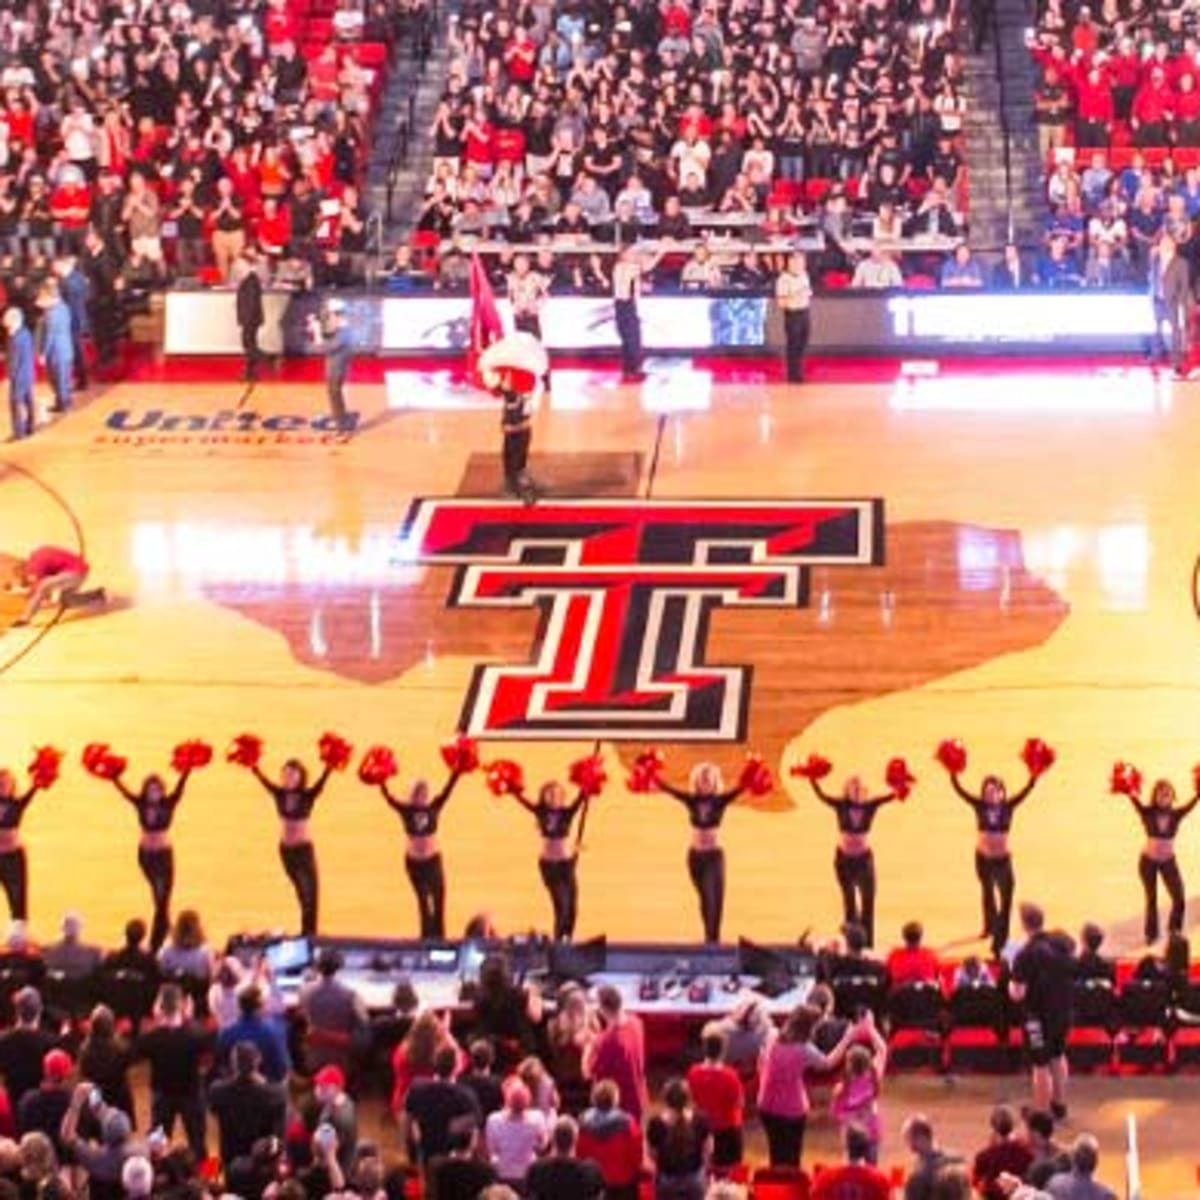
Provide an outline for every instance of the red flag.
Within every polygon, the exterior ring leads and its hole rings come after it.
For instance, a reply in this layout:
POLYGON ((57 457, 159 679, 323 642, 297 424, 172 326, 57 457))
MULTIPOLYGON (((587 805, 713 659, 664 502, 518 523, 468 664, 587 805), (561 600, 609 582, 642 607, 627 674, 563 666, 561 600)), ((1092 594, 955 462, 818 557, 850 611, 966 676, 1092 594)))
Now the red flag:
POLYGON ((468 373, 478 384, 477 371, 478 358, 485 348, 503 335, 503 326, 496 302, 494 291, 478 254, 472 254, 469 279, 471 303, 470 340, 468 355, 468 373))

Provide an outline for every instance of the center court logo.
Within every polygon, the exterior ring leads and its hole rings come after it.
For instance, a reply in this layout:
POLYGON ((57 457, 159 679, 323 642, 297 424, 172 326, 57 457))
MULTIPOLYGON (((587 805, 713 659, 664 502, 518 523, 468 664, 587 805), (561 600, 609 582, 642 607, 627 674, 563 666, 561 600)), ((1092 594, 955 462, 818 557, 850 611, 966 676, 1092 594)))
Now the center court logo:
POLYGON ((169 412, 163 409, 119 409, 108 413, 104 419, 104 429, 94 438, 97 444, 127 446, 209 445, 253 446, 334 444, 358 428, 360 413, 348 413, 344 429, 340 430, 334 416, 327 414, 264 414, 249 410, 222 410, 209 414, 169 412))
MULTIPOLYGON (((708 663, 705 656, 710 618, 719 607, 776 610, 806 606, 811 566, 874 566, 883 563, 883 505, 879 500, 723 501, 552 500, 528 508, 513 502, 448 498, 416 500, 405 524, 405 557, 420 564, 458 567, 448 602, 451 607, 533 609, 542 615, 528 663, 476 666, 460 724, 472 736, 504 739, 631 740, 668 736, 676 740, 738 741, 744 739, 750 695, 750 666, 708 663)), ((760 613, 768 636, 772 616, 760 613)))

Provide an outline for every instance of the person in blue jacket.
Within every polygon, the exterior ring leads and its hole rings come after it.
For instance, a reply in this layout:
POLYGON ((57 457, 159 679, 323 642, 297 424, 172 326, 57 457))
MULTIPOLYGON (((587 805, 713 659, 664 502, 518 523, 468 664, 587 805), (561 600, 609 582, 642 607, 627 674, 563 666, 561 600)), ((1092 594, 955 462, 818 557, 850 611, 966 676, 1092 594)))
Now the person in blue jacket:
POLYGON ((23 312, 18 308, 12 306, 4 313, 3 322, 7 337, 6 361, 9 389, 11 436, 14 441, 31 436, 34 430, 34 407, 33 396, 35 377, 35 359, 34 338, 25 323, 23 312))
POLYGON ((81 390, 86 390, 88 386, 87 364, 84 349, 83 339, 90 332, 88 312, 89 283, 74 255, 60 258, 54 267, 59 280, 60 293, 70 313, 76 386, 81 390))
POLYGON ((73 381, 74 345, 70 310, 62 298, 55 283, 47 283, 39 299, 43 314, 38 330, 38 351, 45 365, 54 397, 51 411, 64 412, 70 410, 73 381))

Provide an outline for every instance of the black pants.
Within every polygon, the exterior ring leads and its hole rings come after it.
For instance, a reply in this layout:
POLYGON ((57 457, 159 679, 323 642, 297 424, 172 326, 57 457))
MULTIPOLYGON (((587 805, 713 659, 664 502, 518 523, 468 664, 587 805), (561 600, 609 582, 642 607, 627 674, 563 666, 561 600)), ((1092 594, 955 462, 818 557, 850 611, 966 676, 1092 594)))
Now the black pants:
POLYGON ((621 346, 622 372, 627 376, 636 375, 641 371, 642 359, 641 328, 636 303, 632 300, 615 300, 615 319, 621 346))
POLYGON ((1142 854, 1139 860, 1138 871, 1145 893, 1145 913, 1144 932, 1147 945, 1156 940, 1159 934, 1159 920, 1157 896, 1157 878, 1161 877, 1171 902, 1168 920, 1168 930, 1175 933, 1182 932, 1185 910, 1185 891, 1177 860, 1173 857, 1161 862, 1142 854))
POLYGON ((23 846, 13 850, 0 852, 0 885, 6 894, 12 919, 23 921, 27 919, 27 867, 26 853, 23 846))
POLYGON ((73 356, 76 386, 81 389, 86 389, 89 383, 83 334, 73 321, 72 336, 73 356))
POLYGON ((286 873, 294 888, 300 906, 301 924, 301 933, 307 937, 317 933, 319 888, 317 866, 314 846, 310 841, 294 845, 280 844, 280 857, 286 873))
POLYGON ((793 383, 803 382, 804 373, 803 361, 810 335, 810 315, 807 309, 784 311, 785 357, 787 380, 793 383))
POLYGON ((532 435, 532 429, 524 428, 513 431, 505 432, 503 439, 502 457, 506 485, 510 491, 519 492, 524 485, 522 479, 526 472, 532 435))
POLYGON ((714 1131, 713 1136, 712 1165, 718 1168, 731 1167, 742 1163, 744 1155, 744 1143, 743 1130, 739 1127, 714 1131))
POLYGON ((206 1136, 206 1109, 203 1092, 198 1086, 195 1092, 182 1095, 172 1095, 156 1091, 152 1096, 151 1128, 161 1128, 169 1140, 172 1134, 176 1117, 181 1121, 189 1147, 197 1162, 201 1162, 207 1157, 206 1136))
POLYGON ((151 931, 151 950, 156 953, 165 942, 170 926, 169 910, 174 878, 174 863, 173 850, 169 847, 157 849, 139 848, 138 855, 139 866, 150 887, 154 907, 151 931))
POLYGON ((842 894, 844 922, 860 925, 864 929, 868 945, 874 945, 874 915, 876 891, 876 875, 874 865, 873 852, 869 850, 859 855, 848 855, 839 849, 835 856, 835 874, 842 894))
POLYGON ((769 1163, 772 1167, 799 1167, 801 1161, 806 1122, 806 1117, 783 1117, 760 1112, 760 1118, 767 1139, 769 1163))
POLYGON ((719 943, 725 890, 725 858, 723 849, 698 850, 693 848, 688 851, 688 868, 690 877, 699 897, 705 939, 707 943, 719 943))
POLYGON ((551 900, 553 912, 554 937, 557 942, 573 938, 576 923, 578 906, 577 857, 566 859, 554 859, 540 858, 539 863, 541 877, 551 900))
POLYGON ((442 939, 445 935, 445 877, 442 855, 438 853, 428 858, 422 859, 406 856, 406 870, 416 896, 420 923, 420 936, 424 939, 442 939))
POLYGON ((1007 944, 1009 937, 1015 880, 1011 855, 990 858, 976 852, 976 871, 981 887, 983 930, 991 939, 993 953, 998 956, 1007 944))
MULTIPOLYGON (((525 313, 514 316, 514 328, 519 331, 527 332, 542 341, 542 331, 540 317, 536 314, 525 313)), ((548 393, 551 389, 551 373, 548 367, 542 378, 543 386, 548 393)))
POLYGON ((326 380, 327 398, 330 410, 338 425, 339 429, 345 429, 347 424, 347 413, 344 394, 345 374, 339 371, 327 373, 326 380))
POLYGON ((245 357, 245 380, 255 381, 261 353, 258 343, 260 326, 256 325, 246 325, 241 327, 242 344, 245 357))

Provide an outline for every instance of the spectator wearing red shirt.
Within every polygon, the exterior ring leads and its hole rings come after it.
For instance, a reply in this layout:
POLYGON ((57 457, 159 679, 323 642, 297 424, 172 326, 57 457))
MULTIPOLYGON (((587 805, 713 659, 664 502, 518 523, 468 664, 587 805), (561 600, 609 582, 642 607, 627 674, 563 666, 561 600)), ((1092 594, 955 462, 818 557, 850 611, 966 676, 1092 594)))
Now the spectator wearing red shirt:
POLYGON ((263 210, 257 226, 257 240, 262 249, 270 258, 277 259, 281 258, 286 254, 292 235, 290 210, 280 205, 276 197, 268 197, 263 202, 263 210))
POLYGON ((886 967, 891 986, 897 988, 912 984, 937 982, 939 978, 940 964, 934 952, 922 946, 923 928, 918 921, 910 921, 903 926, 901 932, 903 945, 892 950, 887 958, 886 967))
POLYGON ((1126 37, 1121 40, 1116 53, 1111 56, 1106 65, 1108 74, 1112 83, 1116 120, 1127 122, 1130 118, 1133 98, 1141 78, 1142 64, 1134 39, 1126 37))
POLYGON ((1151 70, 1147 79, 1138 89, 1133 100, 1131 116, 1135 144, 1139 146, 1165 146, 1168 140, 1168 124, 1173 104, 1173 96, 1166 82, 1166 73, 1163 67, 1156 65, 1151 70))
POLYGON ((1099 46, 1099 30, 1092 20, 1090 9, 1085 6, 1080 8, 1077 20, 1071 34, 1071 44, 1073 49, 1088 58, 1095 53, 1099 46))
POLYGON ((86 182, 82 169, 75 166, 68 166, 62 170, 58 184, 53 188, 50 198, 51 213, 65 242, 72 247, 77 247, 81 236, 88 223, 92 202, 91 191, 86 182))
POLYGON ((857 1126, 851 1125, 846 1128, 845 1139, 846 1163, 821 1171, 817 1176, 811 1192, 812 1200, 890 1200, 891 1186, 889 1177, 868 1161, 871 1150, 871 1138, 857 1126))
POLYGON ((1110 135, 1110 127, 1115 117, 1115 106, 1112 87, 1106 72, 1094 65, 1086 73, 1076 87, 1076 144, 1082 147, 1107 147, 1110 135))
POLYGON ((998 1105, 992 1111, 990 1118, 991 1136, 987 1145, 975 1155, 971 1181, 983 1200, 1005 1200, 1007 1192, 999 1186, 998 1180, 1003 1173, 1023 1179, 1035 1159, 1027 1142, 1015 1136, 1015 1117, 1012 1109, 1004 1105, 998 1105))
POLYGON ((1173 136, 1175 145, 1190 147, 1200 146, 1200 90, 1196 86, 1196 77, 1192 71, 1185 71, 1179 77, 1174 100, 1173 119, 1173 136))
POLYGON ((466 118, 463 128, 463 156, 466 162, 474 165, 481 177, 485 179, 490 178, 494 162, 494 140, 495 132, 487 117, 485 109, 479 104, 466 118))
POLYGON ((511 82, 523 85, 531 83, 536 73, 537 57, 537 48, 524 27, 519 25, 504 50, 504 62, 511 82))
POLYGON ((611 1080, 618 1086, 621 1107, 640 1123, 649 1103, 645 1069, 645 1043, 643 1026, 640 1018, 624 1011, 621 993, 611 986, 603 986, 597 993, 597 1020, 600 1030, 587 1044, 583 1057, 584 1076, 592 1081, 611 1080))
POLYGON ((689 1068, 686 1081, 696 1108, 705 1118, 713 1136, 712 1165, 718 1168, 728 1168, 740 1164, 743 1158, 744 1088, 736 1070, 724 1063, 726 1040, 720 1032, 707 1032, 703 1039, 703 1061, 689 1068))
POLYGON ((661 27, 664 36, 672 37, 677 36, 690 37, 691 23, 691 15, 688 9, 683 3, 671 2, 661 11, 661 27))
POLYGON ((642 1135, 637 1121, 619 1106, 619 1089, 612 1080, 602 1080, 595 1085, 591 1094, 591 1106, 580 1116, 577 1157, 597 1163, 606 1184, 606 1200, 637 1200, 639 1179, 643 1158, 642 1135))

